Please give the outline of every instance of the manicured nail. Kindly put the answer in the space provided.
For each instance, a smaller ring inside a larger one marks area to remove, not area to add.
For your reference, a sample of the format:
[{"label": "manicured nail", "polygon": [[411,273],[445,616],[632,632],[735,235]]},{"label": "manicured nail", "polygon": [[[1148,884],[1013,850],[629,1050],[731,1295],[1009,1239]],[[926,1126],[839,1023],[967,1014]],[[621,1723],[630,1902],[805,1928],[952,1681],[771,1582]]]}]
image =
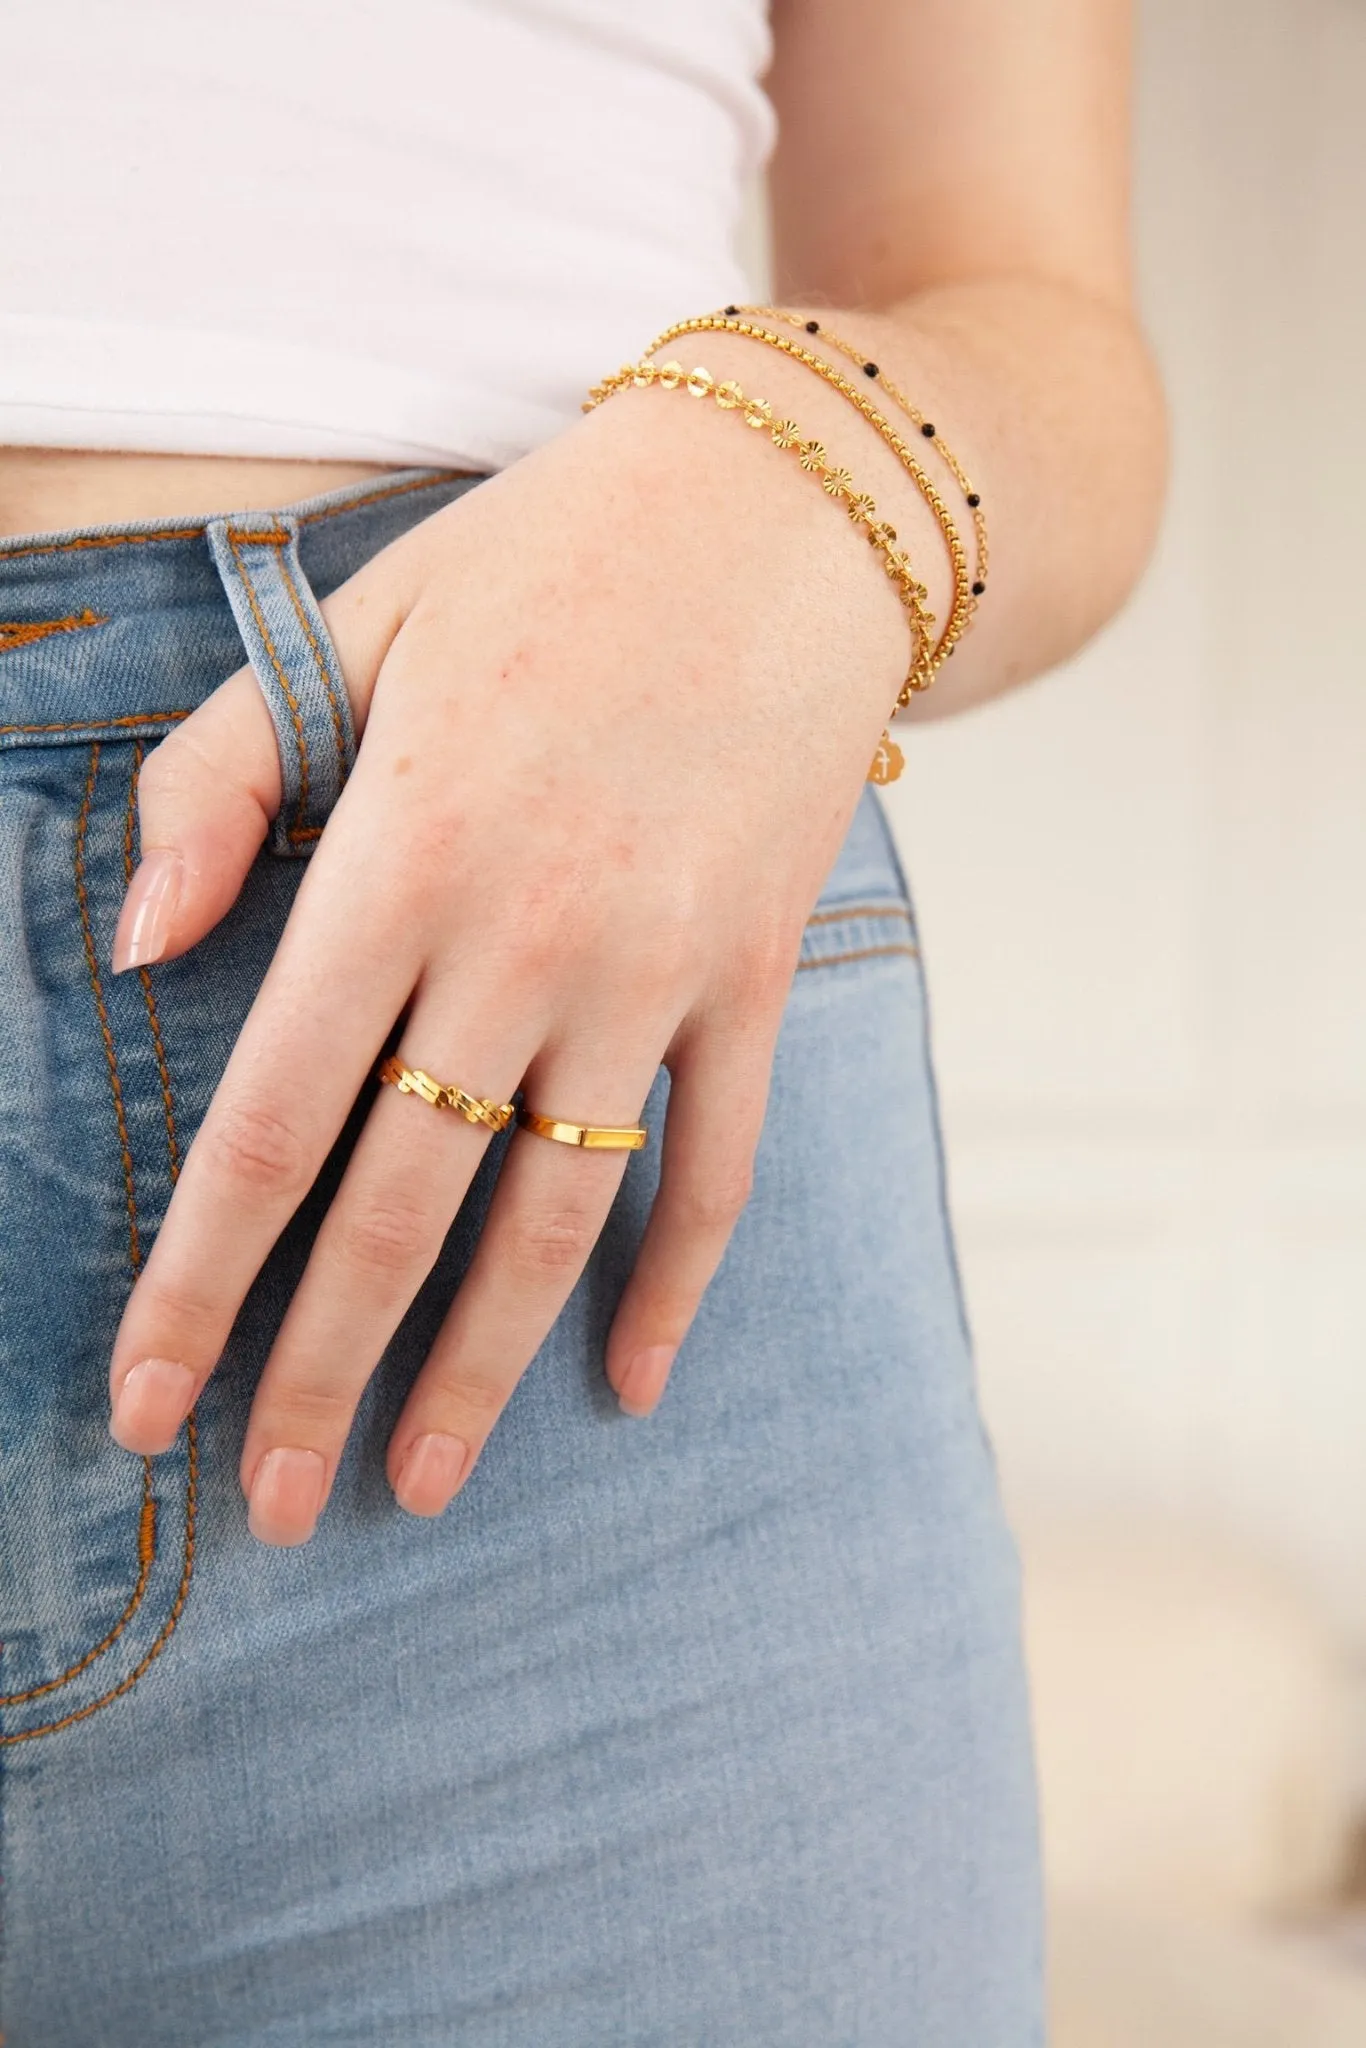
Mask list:
[{"label": "manicured nail", "polygon": [[181,891],[183,871],[180,855],[168,850],[152,850],[143,857],[130,882],[118,922],[112,956],[113,972],[118,973],[159,960],[165,949]]},{"label": "manicured nail", "polygon": [[113,1400],[110,1427],[111,1436],[123,1447],[147,1456],[170,1449],[192,1402],[195,1378],[186,1364],[154,1356],[136,1363],[124,1378]]},{"label": "manicured nail", "polygon": [[250,1492],[248,1522],[252,1534],[265,1544],[284,1546],[303,1544],[312,1534],[321,1509],[325,1474],[325,1461],[317,1450],[278,1446],[265,1454],[258,1465]]},{"label": "manicured nail", "polygon": [[431,1432],[417,1438],[403,1457],[394,1487],[395,1496],[400,1506],[412,1515],[433,1517],[443,1512],[454,1494],[468,1458],[468,1446],[461,1440],[447,1433]]},{"label": "manicured nail", "polygon": [[678,1347],[665,1345],[645,1349],[635,1354],[629,1363],[618,1390],[619,1405],[624,1412],[633,1417],[643,1417],[651,1413],[661,1397],[667,1377]]}]

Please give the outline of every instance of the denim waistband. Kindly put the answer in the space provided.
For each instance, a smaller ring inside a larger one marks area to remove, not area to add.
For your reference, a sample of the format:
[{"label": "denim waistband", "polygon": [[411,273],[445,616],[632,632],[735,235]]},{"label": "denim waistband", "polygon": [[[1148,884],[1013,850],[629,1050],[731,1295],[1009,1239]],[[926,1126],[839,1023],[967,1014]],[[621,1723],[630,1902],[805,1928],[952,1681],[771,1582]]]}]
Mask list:
[{"label": "denim waistband", "polygon": [[297,828],[316,837],[316,812],[333,801],[353,746],[344,699],[314,600],[326,596],[392,539],[481,479],[426,469],[383,477],[273,511],[110,526],[0,540],[0,749],[132,734],[155,739],[250,657],[267,692],[296,698],[293,716],[331,734],[313,764],[313,783],[291,813]]}]

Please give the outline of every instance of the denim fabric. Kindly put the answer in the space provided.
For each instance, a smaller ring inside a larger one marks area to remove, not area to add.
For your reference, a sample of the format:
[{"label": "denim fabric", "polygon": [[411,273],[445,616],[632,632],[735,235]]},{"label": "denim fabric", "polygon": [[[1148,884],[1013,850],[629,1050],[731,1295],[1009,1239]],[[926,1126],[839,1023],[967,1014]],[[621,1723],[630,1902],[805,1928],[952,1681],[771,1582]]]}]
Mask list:
[{"label": "denim fabric", "polygon": [[[916,928],[879,808],[868,795],[808,927],[780,1042],[753,1197],[654,1418],[625,1419],[602,1376],[603,1337],[649,1211],[666,1082],[589,1269],[448,1514],[424,1523],[395,1508],[381,1468],[388,1428],[466,1265],[508,1139],[494,1141],[472,1196],[369,1391],[317,1537],[302,1550],[270,1551],[248,1536],[236,1465],[252,1386],[366,1107],[364,1100],[249,1298],[223,1360],[175,1450],[144,1463],[107,1437],[106,1364],[114,1325],[289,910],[307,852],[354,745],[316,603],[400,530],[468,485],[422,474],[361,488],[280,515],[0,543],[0,1766],[2,1770],[5,2048],[446,2048],[1028,2048],[1042,2039],[1036,1840],[1014,1558],[980,1421],[948,1225]],[[148,749],[242,660],[247,645],[273,707],[287,779],[286,823],[224,922],[185,959],[113,978],[109,944],[136,847],[135,786]]]}]

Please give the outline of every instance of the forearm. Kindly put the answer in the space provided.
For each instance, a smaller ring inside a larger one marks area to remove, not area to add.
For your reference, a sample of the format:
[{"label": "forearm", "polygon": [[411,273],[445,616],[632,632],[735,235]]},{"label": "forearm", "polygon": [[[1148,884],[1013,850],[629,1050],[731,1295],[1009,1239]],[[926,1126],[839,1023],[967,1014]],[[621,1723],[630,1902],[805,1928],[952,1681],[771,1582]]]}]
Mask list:
[{"label": "forearm", "polygon": [[[941,449],[951,445],[980,497],[991,544],[986,584],[972,627],[933,689],[914,698],[912,716],[944,716],[1037,674],[1073,653],[1122,603],[1143,565],[1156,523],[1165,471],[1165,423],[1161,391],[1141,331],[1128,313],[1064,285],[1023,277],[1005,277],[923,289],[884,312],[800,307],[820,331],[809,333],[751,312],[744,319],[826,362],[900,433],[938,492],[962,539],[969,576],[980,576],[972,513]],[[952,564],[941,523],[879,431],[812,367],[750,335],[707,331],[678,335],[655,355],[736,379],[748,394],[762,396],[852,473],[856,488],[871,491],[928,591],[939,637],[953,605]],[[850,595],[894,617],[890,591],[880,593],[877,556],[852,557],[831,528]],[[800,483],[774,477],[767,517],[778,525],[791,517]],[[925,439],[888,394],[888,383],[901,389],[937,431]],[[826,338],[851,341],[879,373],[870,379]]]},{"label": "forearm", "polygon": [[[776,290],[784,303],[868,308],[825,316],[884,362],[957,452],[982,495],[990,531],[991,575],[973,630],[914,712],[932,716],[988,696],[1069,656],[1118,608],[1142,568],[1156,527],[1165,471],[1165,419],[1159,384],[1135,313],[1129,241],[1132,0],[936,0],[772,0],[776,52],[768,83],[780,124],[770,175]],[[906,523],[923,574],[942,603],[946,590],[932,526],[910,511]]]},{"label": "forearm", "polygon": [[[981,493],[990,535],[990,575],[973,627],[935,689],[914,700],[909,716],[936,716],[963,708],[1041,673],[1076,652],[1121,606],[1143,568],[1155,535],[1166,476],[1166,416],[1157,372],[1138,321],[1123,307],[1085,296],[1072,286],[1035,278],[1007,276],[942,285],[908,297],[883,314],[824,315],[832,326],[875,348],[925,415],[940,428]],[[936,529],[922,516],[917,543],[942,607],[947,600],[946,564],[935,553]],[[953,508],[970,542],[962,500]]]}]

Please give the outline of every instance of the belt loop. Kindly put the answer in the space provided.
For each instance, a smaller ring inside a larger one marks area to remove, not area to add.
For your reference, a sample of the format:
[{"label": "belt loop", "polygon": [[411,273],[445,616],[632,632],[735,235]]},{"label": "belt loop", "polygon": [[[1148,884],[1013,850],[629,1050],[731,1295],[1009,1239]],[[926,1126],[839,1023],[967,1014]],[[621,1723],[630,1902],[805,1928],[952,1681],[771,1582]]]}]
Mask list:
[{"label": "belt loop", "polygon": [[208,543],[252,667],[266,700],[276,732],[282,776],[282,801],[270,837],[272,852],[302,857],[312,851],[355,759],[355,739],[349,702],[336,653],[298,557],[298,521],[289,515],[269,513],[212,519],[207,526]]}]

